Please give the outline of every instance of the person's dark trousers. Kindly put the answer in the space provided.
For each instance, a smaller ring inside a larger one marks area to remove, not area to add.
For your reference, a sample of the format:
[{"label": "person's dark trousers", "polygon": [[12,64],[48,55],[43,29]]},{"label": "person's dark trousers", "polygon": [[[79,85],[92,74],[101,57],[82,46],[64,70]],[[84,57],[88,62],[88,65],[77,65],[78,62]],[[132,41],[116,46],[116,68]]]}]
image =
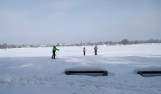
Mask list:
[{"label": "person's dark trousers", "polygon": [[53,52],[52,59],[55,59],[56,54],[54,53]]},{"label": "person's dark trousers", "polygon": [[95,51],[95,55],[97,55],[97,51]]},{"label": "person's dark trousers", "polygon": [[85,57],[85,52],[83,52],[84,54]]}]

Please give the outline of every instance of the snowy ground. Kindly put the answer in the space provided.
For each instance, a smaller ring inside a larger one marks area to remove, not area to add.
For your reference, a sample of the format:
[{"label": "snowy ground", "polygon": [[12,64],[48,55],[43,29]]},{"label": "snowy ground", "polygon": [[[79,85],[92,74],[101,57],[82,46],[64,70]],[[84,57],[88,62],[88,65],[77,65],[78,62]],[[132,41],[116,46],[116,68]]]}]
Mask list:
[{"label": "snowy ground", "polygon": [[[87,55],[83,56],[82,47],[59,47],[60,51],[57,52],[57,59],[52,61],[51,57],[51,48],[24,48],[10,49],[4,50],[0,49],[0,94],[161,94],[161,76],[151,77],[143,77],[135,73],[135,70],[142,68],[154,67],[161,68],[161,44],[138,44],[140,45],[114,46],[98,46],[99,50],[98,56],[93,56],[93,47],[86,47],[87,51]],[[64,74],[64,70],[73,67],[97,67],[102,68],[108,70],[109,74],[108,76],[84,76],[72,75],[68,76]]]}]

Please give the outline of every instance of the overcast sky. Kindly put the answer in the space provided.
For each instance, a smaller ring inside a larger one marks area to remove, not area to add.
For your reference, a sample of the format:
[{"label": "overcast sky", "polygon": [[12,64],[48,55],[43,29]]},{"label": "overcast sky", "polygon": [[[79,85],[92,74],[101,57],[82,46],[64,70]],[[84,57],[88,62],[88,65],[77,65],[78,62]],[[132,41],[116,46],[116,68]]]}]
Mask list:
[{"label": "overcast sky", "polygon": [[125,38],[132,40],[145,40],[153,38],[154,39],[161,39],[161,0],[0,0],[0,43],[17,44],[45,44],[64,43],[85,42],[114,41],[119,41]]}]

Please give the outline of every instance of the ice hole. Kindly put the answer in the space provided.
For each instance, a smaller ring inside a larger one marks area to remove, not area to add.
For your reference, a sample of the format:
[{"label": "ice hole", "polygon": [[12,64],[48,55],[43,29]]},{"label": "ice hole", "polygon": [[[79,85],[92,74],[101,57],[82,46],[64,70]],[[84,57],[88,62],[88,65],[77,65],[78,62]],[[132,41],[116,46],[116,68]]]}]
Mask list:
[{"label": "ice hole", "polygon": [[86,68],[88,67],[85,67],[81,68],[69,68],[64,71],[66,75],[82,75],[95,76],[108,76],[108,71],[104,69],[100,68],[95,68],[91,67],[93,68],[90,67]]},{"label": "ice hole", "polygon": [[161,76],[161,71],[138,71],[137,74],[139,74],[144,77],[150,77],[157,76]]}]

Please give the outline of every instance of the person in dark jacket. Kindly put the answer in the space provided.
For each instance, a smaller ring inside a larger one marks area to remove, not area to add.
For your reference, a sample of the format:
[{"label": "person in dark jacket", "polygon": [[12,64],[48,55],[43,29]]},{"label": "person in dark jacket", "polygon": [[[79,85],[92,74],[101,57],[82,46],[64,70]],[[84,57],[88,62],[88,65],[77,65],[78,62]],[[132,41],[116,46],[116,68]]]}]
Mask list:
[{"label": "person in dark jacket", "polygon": [[52,53],[53,53],[52,58],[53,59],[55,59],[56,55],[56,51],[60,49],[57,49],[56,46],[53,46]]},{"label": "person in dark jacket", "polygon": [[97,55],[97,53],[98,47],[96,46],[95,45],[94,50],[95,55]]},{"label": "person in dark jacket", "polygon": [[83,53],[85,57],[85,55],[86,50],[84,46],[83,49]]}]

